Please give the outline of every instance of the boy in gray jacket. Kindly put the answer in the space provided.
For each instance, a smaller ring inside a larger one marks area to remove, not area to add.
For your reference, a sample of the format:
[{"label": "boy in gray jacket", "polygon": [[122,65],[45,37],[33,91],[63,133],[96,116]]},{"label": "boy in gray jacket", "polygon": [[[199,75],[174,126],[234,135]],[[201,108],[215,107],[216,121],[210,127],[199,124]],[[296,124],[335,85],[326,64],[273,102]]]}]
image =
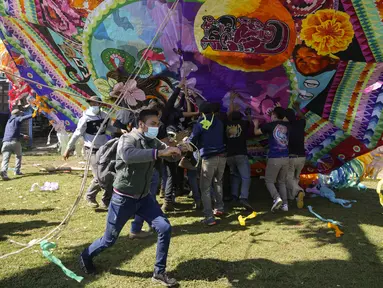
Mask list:
[{"label": "boy in gray jacket", "polygon": [[157,139],[158,129],[160,122],[158,115],[158,111],[152,110],[144,110],[139,113],[138,129],[134,128],[129,134],[125,134],[120,138],[117,149],[116,164],[116,177],[113,185],[114,191],[108,211],[107,224],[104,236],[94,242],[87,248],[82,253],[80,257],[80,265],[85,273],[95,273],[95,268],[93,264],[92,259],[104,250],[114,245],[120,232],[126,223],[132,216],[136,214],[140,216],[153,227],[158,234],[157,251],[153,280],[169,287],[173,286],[177,284],[176,280],[168,277],[166,273],[166,264],[171,235],[171,225],[152,196],[148,195],[155,162],[158,158],[163,158],[174,161],[178,159],[181,154],[181,150],[176,147],[168,147]]}]

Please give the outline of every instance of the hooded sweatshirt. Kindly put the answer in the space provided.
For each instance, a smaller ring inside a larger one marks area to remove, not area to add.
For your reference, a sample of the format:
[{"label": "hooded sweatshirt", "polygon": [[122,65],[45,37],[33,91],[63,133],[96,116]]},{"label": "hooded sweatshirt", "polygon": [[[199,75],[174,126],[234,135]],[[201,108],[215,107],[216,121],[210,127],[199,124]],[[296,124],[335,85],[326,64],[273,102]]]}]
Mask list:
[{"label": "hooded sweatshirt", "polygon": [[[91,144],[97,133],[102,123],[107,116],[105,112],[101,111],[97,114],[94,114],[90,109],[84,110],[83,116],[79,120],[77,127],[68,144],[68,149],[73,150],[78,139],[83,135],[84,141],[84,146],[90,149]],[[115,130],[110,123],[110,118],[104,126],[100,133],[95,140],[93,148],[97,150],[108,141],[106,133],[107,130],[111,132]]]},{"label": "hooded sweatshirt", "polygon": [[[167,145],[157,139],[150,139],[144,136],[138,129],[134,128],[130,133],[122,135],[117,146],[116,163],[116,177],[113,185],[115,193],[125,196],[137,199],[141,199],[149,194],[150,186],[153,170],[158,154],[158,150],[162,150],[167,148]],[[169,161],[175,161],[179,160],[179,157],[175,158],[171,157],[163,157]]]},{"label": "hooded sweatshirt", "polygon": [[212,124],[206,130],[201,123],[204,119],[203,116],[199,118],[197,123],[193,126],[193,131],[189,139],[192,143],[196,145],[200,150],[201,156],[204,160],[212,157],[226,152],[225,141],[225,134],[224,125],[222,121],[215,115],[213,119],[213,114],[209,114],[205,116],[208,121],[212,121]]}]

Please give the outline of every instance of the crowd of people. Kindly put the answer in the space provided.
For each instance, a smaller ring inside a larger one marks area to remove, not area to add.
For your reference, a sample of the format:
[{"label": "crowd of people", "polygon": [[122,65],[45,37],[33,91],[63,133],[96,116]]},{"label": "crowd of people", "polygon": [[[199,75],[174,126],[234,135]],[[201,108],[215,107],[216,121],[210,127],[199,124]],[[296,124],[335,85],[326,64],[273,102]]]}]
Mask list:
[{"label": "crowd of people", "polygon": [[[203,211],[203,224],[209,226],[218,224],[217,218],[222,217],[225,213],[223,185],[225,171],[228,166],[230,173],[230,189],[232,199],[248,210],[254,211],[248,200],[251,181],[251,174],[247,148],[248,137],[267,135],[269,146],[265,176],[265,183],[273,199],[271,210],[289,211],[289,204],[295,202],[299,209],[303,207],[304,191],[299,185],[299,177],[305,162],[304,131],[306,122],[298,106],[287,110],[276,106],[271,113],[271,121],[260,126],[258,120],[252,116],[250,109],[243,114],[234,103],[237,95],[234,91],[230,95],[230,106],[227,113],[221,113],[219,103],[209,103],[186,88],[186,81],[182,80],[166,103],[154,98],[143,105],[137,113],[124,109],[120,110],[115,121],[104,121],[108,116],[100,108],[101,100],[95,96],[89,99],[90,106],[79,120],[77,127],[68,144],[64,156],[65,160],[69,158],[79,137],[83,137],[86,154],[90,157],[93,179],[86,193],[85,200],[90,207],[97,208],[101,205],[95,200],[98,193],[104,189],[101,206],[108,210],[106,229],[104,235],[83,251],[80,257],[80,265],[84,272],[91,274],[97,272],[93,263],[93,258],[114,244],[127,221],[134,216],[131,226],[130,238],[144,238],[152,234],[153,229],[158,235],[156,258],[153,280],[167,286],[173,286],[178,282],[166,274],[166,264],[171,235],[171,225],[165,213],[174,210],[176,196],[183,195],[186,177],[195,209]],[[22,117],[19,111],[14,111],[7,125],[3,146],[3,160],[1,177],[7,181],[6,171],[11,151],[17,154],[16,173],[21,173],[21,153],[18,148],[21,135],[19,129],[20,123],[30,117]],[[156,199],[157,194],[165,199],[161,208]],[[142,230],[145,221],[150,227],[148,231]],[[107,157],[107,161],[101,161],[100,157]],[[108,166],[99,167],[106,162]],[[108,133],[114,138],[109,140]]]}]

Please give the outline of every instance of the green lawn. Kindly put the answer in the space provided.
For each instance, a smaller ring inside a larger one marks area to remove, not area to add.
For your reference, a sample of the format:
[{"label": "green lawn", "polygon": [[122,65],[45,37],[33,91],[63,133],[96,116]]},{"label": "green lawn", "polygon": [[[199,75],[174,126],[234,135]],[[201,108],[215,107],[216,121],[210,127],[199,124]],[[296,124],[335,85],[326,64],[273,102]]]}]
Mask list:
[{"label": "green lawn", "polygon": [[[318,220],[305,208],[301,210],[293,209],[287,213],[271,214],[268,210],[271,204],[262,181],[256,180],[251,189],[253,203],[258,213],[257,218],[249,221],[246,227],[239,226],[237,219],[241,209],[229,209],[227,217],[216,227],[203,227],[199,222],[202,213],[193,211],[191,200],[179,197],[179,210],[168,215],[174,228],[168,261],[168,272],[180,281],[181,287],[366,287],[383,287],[382,212],[375,190],[376,182],[366,183],[372,190],[362,191],[350,189],[339,192],[337,197],[359,201],[349,210],[320,198],[311,199],[306,202],[325,218],[331,218],[342,222],[345,235],[338,239],[325,223]],[[59,165],[63,164],[58,156],[29,156],[24,158],[25,176],[8,182],[0,182],[1,203],[0,208],[0,255],[21,248],[9,241],[28,242],[45,234],[61,221],[77,195],[81,179],[81,173],[43,174],[33,164],[55,163]],[[86,276],[81,284],[67,278],[58,267],[45,260],[38,245],[20,254],[0,261],[0,288],[29,287],[157,287],[150,281],[155,255],[156,237],[143,240],[129,240],[128,235],[130,224],[128,224],[115,246],[97,257],[95,263],[101,272],[97,277]],[[67,228],[56,241],[58,248],[53,252],[70,269],[83,276],[77,265],[78,256],[81,250],[103,234],[106,213],[89,209],[82,200],[78,210]],[[55,192],[28,192],[33,182],[58,181],[61,189]],[[74,165],[80,160],[72,159]]]}]

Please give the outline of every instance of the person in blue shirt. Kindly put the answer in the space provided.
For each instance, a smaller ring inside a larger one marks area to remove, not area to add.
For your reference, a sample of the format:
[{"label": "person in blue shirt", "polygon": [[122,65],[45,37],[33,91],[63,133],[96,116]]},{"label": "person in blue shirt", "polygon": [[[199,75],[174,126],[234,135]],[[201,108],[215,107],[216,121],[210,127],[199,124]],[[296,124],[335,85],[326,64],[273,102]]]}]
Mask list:
[{"label": "person in blue shirt", "polygon": [[[217,223],[214,216],[222,216],[224,211],[223,194],[223,176],[226,165],[225,124],[220,120],[218,114],[213,112],[216,110],[213,104],[206,102],[200,105],[200,111],[202,115],[194,126],[193,131],[189,139],[194,144],[198,147],[202,158],[200,184],[201,194],[205,218],[203,222],[209,226],[216,225]],[[211,188],[214,179],[215,205],[214,210],[212,209]]]},{"label": "person in blue shirt", "polygon": [[[266,186],[270,193],[273,199],[273,204],[271,210],[272,212],[280,208],[283,211],[288,211],[287,192],[286,184],[289,164],[289,134],[290,126],[289,122],[285,121],[285,110],[281,107],[275,107],[271,115],[271,122],[265,124],[259,130],[259,123],[257,119],[253,120],[254,126],[254,131],[255,135],[268,135],[268,140],[269,148],[267,164],[265,174],[265,178]],[[278,191],[275,185],[276,182],[278,185]]]},{"label": "person in blue shirt", "polygon": [[28,136],[21,134],[21,126],[23,122],[32,118],[32,114],[24,116],[22,111],[15,109],[11,112],[11,116],[7,122],[3,139],[3,143],[1,152],[3,156],[2,160],[1,173],[1,178],[5,181],[10,180],[7,174],[8,167],[10,158],[12,153],[16,154],[15,175],[23,175],[21,172],[22,152],[22,148],[20,140],[23,138],[28,139]]}]

